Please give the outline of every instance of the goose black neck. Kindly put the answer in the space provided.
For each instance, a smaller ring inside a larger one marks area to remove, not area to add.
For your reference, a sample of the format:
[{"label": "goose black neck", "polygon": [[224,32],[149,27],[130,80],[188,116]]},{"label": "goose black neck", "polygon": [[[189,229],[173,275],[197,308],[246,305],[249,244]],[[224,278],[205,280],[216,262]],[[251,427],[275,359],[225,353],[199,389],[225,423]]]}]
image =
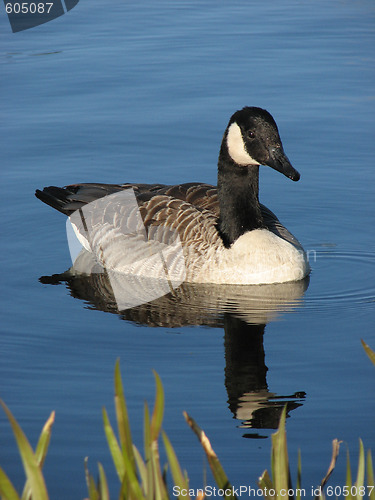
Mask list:
[{"label": "goose black neck", "polygon": [[225,246],[228,247],[234,243],[241,235],[248,231],[265,227],[261,211],[258,197],[259,187],[259,166],[241,166],[235,163],[229,158],[224,158],[220,154],[218,165],[218,196],[220,212],[218,224],[218,229]]}]

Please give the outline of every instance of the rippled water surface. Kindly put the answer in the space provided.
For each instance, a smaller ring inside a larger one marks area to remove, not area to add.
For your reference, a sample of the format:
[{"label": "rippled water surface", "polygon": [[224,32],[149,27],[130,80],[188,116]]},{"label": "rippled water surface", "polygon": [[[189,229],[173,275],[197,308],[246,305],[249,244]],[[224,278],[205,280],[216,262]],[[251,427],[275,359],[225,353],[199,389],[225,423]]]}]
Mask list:
[{"label": "rippled water surface", "polygon": [[[120,358],[134,441],[142,447],[143,400],[154,401],[153,368],[160,374],[165,388],[166,402],[164,426],[195,488],[204,484],[204,460],[200,445],[184,422],[182,411],[186,409],[206,432],[233,485],[252,485],[270,462],[270,439],[285,401],[288,405],[288,445],[294,472],[299,448],[302,454],[303,485],[308,494],[327,472],[334,437],[345,442],[331,484],[343,485],[345,474],[345,446],[356,464],[359,437],[374,450],[374,370],[361,345],[361,337],[375,349],[374,124],[374,73],[375,11],[372,1],[257,2],[111,2],[80,2],[67,14],[42,26],[13,34],[3,10],[0,14],[1,153],[2,287],[0,395],[18,419],[33,445],[50,411],[57,410],[52,439],[44,470],[51,499],[83,498],[86,494],[83,461],[86,455],[93,473],[99,460],[105,466],[114,498],[119,488],[102,429],[101,408],[105,405],[113,421],[113,371],[116,358]],[[302,177],[297,184],[262,166],[259,197],[299,239],[308,253],[312,271],[308,281],[284,285],[245,287],[180,286],[171,294],[119,314],[104,275],[69,279],[64,273],[71,265],[63,217],[33,197],[35,188],[79,182],[216,182],[216,163],[221,137],[231,114],[246,104],[267,108],[277,121],[287,155]],[[25,478],[6,416],[0,414],[0,463],[20,490]]]}]

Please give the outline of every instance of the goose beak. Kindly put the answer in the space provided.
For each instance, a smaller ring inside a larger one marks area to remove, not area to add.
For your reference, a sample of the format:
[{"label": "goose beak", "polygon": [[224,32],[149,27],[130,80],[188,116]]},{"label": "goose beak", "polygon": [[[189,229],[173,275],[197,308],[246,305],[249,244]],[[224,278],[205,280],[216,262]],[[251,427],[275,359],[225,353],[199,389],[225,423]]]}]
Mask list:
[{"label": "goose beak", "polygon": [[270,167],[283,174],[287,177],[294,181],[298,181],[300,179],[300,175],[298,171],[293,168],[281,145],[277,147],[273,147],[269,149],[269,159],[265,164]]}]

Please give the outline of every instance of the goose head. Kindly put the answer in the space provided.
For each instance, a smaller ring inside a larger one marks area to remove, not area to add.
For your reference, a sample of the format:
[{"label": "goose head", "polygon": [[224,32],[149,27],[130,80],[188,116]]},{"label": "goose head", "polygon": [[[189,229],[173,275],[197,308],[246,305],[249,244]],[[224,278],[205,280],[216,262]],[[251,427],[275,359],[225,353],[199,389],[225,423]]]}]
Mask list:
[{"label": "goose head", "polygon": [[292,166],[284,151],[276,123],[270,113],[263,109],[255,107],[244,107],[243,109],[236,112],[231,117],[223,138],[220,156],[225,161],[229,160],[240,167],[246,167],[264,165],[269,166],[294,181],[299,181],[300,175]]}]

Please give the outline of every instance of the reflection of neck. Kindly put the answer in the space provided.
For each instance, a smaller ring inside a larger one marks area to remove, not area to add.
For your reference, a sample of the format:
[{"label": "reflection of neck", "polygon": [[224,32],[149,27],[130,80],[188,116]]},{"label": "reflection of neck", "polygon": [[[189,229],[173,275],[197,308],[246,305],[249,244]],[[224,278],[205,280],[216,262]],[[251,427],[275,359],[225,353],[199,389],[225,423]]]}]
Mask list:
[{"label": "reflection of neck", "polygon": [[258,197],[259,185],[259,166],[240,166],[233,162],[226,151],[222,148],[219,158],[218,165],[218,194],[220,213],[218,227],[221,236],[226,247],[228,247],[240,236],[246,232],[251,230],[265,227],[262,216]]},{"label": "reflection of neck", "polygon": [[237,408],[239,400],[244,394],[262,390],[267,390],[265,356],[263,340],[265,325],[250,325],[241,320],[226,313],[224,316],[224,325],[225,335],[224,339],[226,367],[225,368],[225,383],[228,395],[228,400],[230,409],[235,412]]}]

